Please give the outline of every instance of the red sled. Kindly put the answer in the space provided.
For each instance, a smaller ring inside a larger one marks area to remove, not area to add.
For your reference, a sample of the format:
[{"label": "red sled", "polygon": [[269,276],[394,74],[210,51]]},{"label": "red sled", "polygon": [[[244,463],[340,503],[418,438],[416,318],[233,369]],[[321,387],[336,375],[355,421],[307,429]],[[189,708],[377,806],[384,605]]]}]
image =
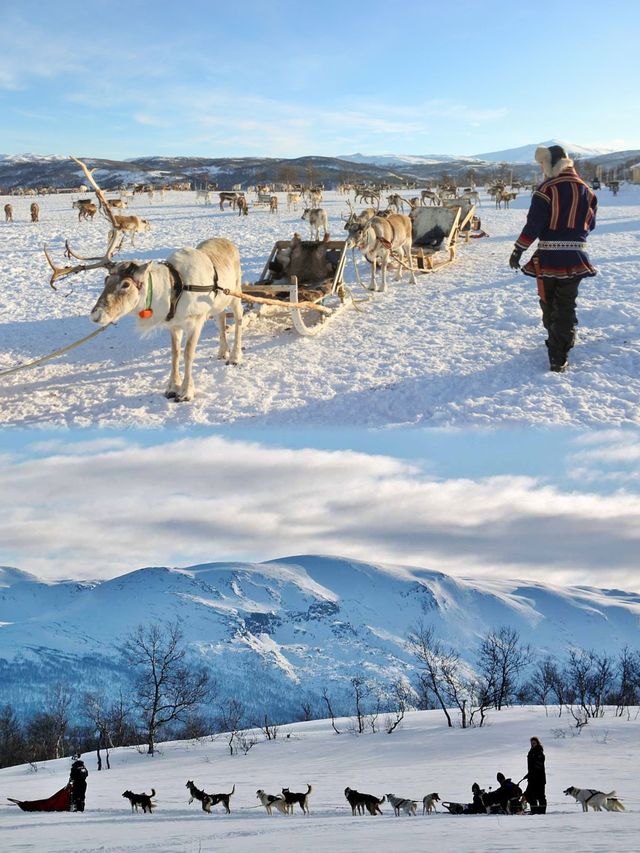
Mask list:
[{"label": "red sled", "polygon": [[67,785],[49,798],[32,801],[22,801],[12,798],[8,798],[9,801],[18,805],[21,810],[29,812],[40,811],[52,812],[71,811],[71,787]]}]

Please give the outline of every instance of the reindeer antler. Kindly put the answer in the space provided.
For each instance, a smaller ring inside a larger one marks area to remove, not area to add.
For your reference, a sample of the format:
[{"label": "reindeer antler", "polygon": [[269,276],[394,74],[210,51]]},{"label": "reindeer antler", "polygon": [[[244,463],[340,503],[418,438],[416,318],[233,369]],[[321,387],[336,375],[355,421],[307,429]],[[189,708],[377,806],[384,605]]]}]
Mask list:
[{"label": "reindeer antler", "polygon": [[73,257],[80,260],[94,261],[92,263],[70,266],[58,267],[52,259],[45,244],[43,250],[48,263],[53,271],[49,282],[52,289],[57,290],[54,282],[73,274],[93,269],[104,268],[110,270],[115,264],[111,258],[113,251],[113,245],[119,236],[118,232],[112,230],[108,247],[104,255],[100,257],[83,257],[76,254],[70,248],[68,241],[65,242],[65,255],[69,258]]},{"label": "reindeer antler", "polygon": [[107,247],[103,255],[89,257],[81,256],[73,251],[69,244],[69,240],[65,241],[65,254],[67,258],[74,258],[78,260],[91,262],[84,264],[59,267],[54,263],[45,244],[44,253],[47,261],[53,272],[49,282],[52,289],[57,290],[55,282],[70,275],[92,269],[103,268],[112,269],[114,265],[112,258],[115,253],[119,250],[122,243],[123,233],[117,219],[112,212],[101,189],[93,177],[92,171],[80,160],[72,156],[70,158],[81,167],[87,179],[96,193],[101,211],[111,224],[111,228],[109,232]]},{"label": "reindeer antler", "polygon": [[118,224],[101,189],[93,177],[93,173],[94,169],[90,170],[85,163],[73,156],[69,156],[73,161],[80,166],[86,177],[96,193],[101,211],[110,222],[114,229],[119,230]]}]

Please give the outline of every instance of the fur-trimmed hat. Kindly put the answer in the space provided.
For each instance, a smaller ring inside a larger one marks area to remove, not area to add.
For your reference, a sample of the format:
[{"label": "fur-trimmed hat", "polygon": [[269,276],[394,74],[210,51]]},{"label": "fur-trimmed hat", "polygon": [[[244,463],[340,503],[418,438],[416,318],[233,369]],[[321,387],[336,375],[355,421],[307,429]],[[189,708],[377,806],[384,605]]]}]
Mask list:
[{"label": "fur-trimmed hat", "polygon": [[541,165],[544,174],[547,178],[556,177],[565,169],[574,165],[573,161],[562,146],[558,145],[552,145],[548,147],[544,146],[539,146],[535,152],[535,160]]}]

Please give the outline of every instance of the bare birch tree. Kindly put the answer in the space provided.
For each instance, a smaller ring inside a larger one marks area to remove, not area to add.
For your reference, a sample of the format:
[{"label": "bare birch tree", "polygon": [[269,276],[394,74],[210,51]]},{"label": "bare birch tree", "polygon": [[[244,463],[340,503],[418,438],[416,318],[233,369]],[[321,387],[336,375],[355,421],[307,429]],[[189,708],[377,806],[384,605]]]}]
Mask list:
[{"label": "bare birch tree", "polygon": [[206,669],[190,667],[187,660],[187,649],[180,626],[175,623],[154,623],[139,626],[126,640],[122,649],[129,664],[135,667],[137,674],[133,699],[133,704],[145,728],[149,755],[155,754],[157,736],[164,726],[173,722],[184,722],[188,715],[211,695],[212,686]]}]

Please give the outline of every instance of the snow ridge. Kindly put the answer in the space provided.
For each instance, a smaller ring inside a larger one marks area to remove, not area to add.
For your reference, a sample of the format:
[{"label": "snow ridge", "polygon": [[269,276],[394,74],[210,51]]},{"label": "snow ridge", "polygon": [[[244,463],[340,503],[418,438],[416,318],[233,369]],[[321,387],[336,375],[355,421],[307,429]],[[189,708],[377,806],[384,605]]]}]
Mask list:
[{"label": "snow ridge", "polygon": [[[279,713],[289,713],[303,691],[318,696],[324,684],[333,684],[339,697],[356,671],[383,684],[411,671],[412,659],[405,645],[408,632],[420,622],[434,626],[437,635],[460,650],[471,661],[480,636],[491,629],[510,624],[541,654],[560,654],[570,645],[601,649],[635,644],[640,623],[640,598],[623,592],[585,588],[560,588],[536,582],[456,578],[424,568],[364,562],[328,556],[302,555],[261,563],[208,563],[184,568],[146,567],[106,581],[45,583],[17,570],[1,569],[0,573],[0,668],[6,683],[6,701],[24,702],[19,686],[27,666],[42,689],[72,672],[77,680],[110,684],[114,675],[127,671],[119,651],[124,637],[144,621],[180,621],[193,657],[213,671],[228,691],[239,691],[248,703],[272,702]],[[30,700],[38,701],[38,686]]]}]

